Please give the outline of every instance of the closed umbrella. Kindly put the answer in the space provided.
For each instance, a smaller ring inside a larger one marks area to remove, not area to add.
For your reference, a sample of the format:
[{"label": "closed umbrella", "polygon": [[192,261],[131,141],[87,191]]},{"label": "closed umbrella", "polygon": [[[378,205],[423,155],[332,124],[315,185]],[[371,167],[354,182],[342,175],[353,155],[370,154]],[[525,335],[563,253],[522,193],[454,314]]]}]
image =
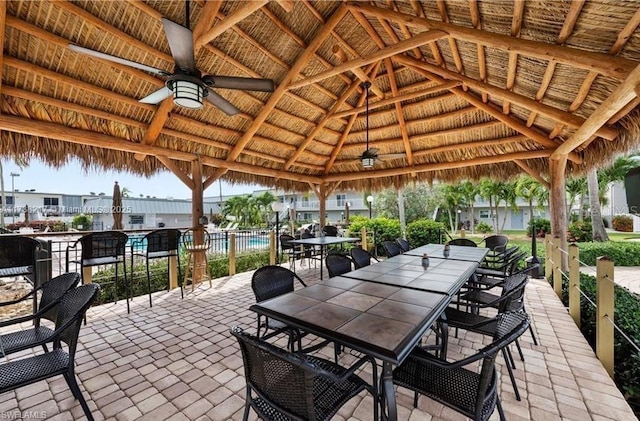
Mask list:
[{"label": "closed umbrella", "polygon": [[122,220],[123,216],[122,211],[123,206],[122,205],[122,197],[121,193],[120,188],[117,181],[116,181],[114,186],[112,202],[112,214],[114,223],[113,224],[113,229],[118,230],[123,229],[123,225]]}]

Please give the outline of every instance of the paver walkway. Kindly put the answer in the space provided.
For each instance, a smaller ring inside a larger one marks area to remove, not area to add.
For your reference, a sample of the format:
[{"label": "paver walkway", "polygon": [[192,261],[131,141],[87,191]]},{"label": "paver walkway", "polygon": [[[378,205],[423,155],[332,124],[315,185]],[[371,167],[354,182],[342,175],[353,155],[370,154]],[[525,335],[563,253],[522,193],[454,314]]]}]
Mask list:
[{"label": "paver walkway", "polygon": [[[619,285],[628,289],[636,294],[640,294],[640,267],[632,267],[614,266],[614,282]],[[585,273],[592,276],[596,276],[596,266],[588,266],[586,267],[581,267],[581,272]]]},{"label": "paver walkway", "polygon": [[[250,286],[251,272],[231,277],[215,280],[213,289],[204,284],[181,300],[179,291],[154,294],[154,308],[149,308],[146,296],[136,298],[132,304],[132,313],[127,315],[124,302],[93,307],[88,314],[88,324],[82,328],[76,372],[96,420],[208,420],[221,421],[242,419],[244,396],[243,362],[236,342],[227,331],[231,325],[241,325],[253,330],[256,316],[247,309],[254,301]],[[517,361],[516,378],[524,400],[516,402],[501,356],[497,360],[501,378],[501,397],[508,420],[632,420],[636,418],[545,280],[532,280],[527,287],[527,309],[533,318],[540,345],[534,346],[527,332],[521,340],[526,358],[525,362]],[[0,395],[0,419],[36,414],[50,420],[84,419],[80,406],[73,398],[62,376]],[[405,421],[460,420],[465,418],[433,401],[421,396],[416,410],[412,406],[413,395],[404,389],[398,389],[399,419]],[[334,420],[371,421],[373,400],[363,392],[340,410]],[[489,339],[476,334],[462,333],[458,339],[451,337],[449,359],[455,359],[476,352]],[[301,274],[311,284],[319,277],[316,269]],[[333,355],[332,348],[324,348],[322,352],[330,359]],[[342,361],[347,365],[352,356],[343,352]],[[491,419],[498,420],[497,411]]]}]

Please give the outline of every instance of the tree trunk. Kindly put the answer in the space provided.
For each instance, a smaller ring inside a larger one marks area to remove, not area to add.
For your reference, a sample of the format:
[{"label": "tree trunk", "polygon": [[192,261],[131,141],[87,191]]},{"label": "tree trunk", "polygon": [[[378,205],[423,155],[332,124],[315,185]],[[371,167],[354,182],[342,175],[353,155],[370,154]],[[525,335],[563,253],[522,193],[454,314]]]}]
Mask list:
[{"label": "tree trunk", "polygon": [[489,199],[490,212],[494,233],[497,233],[497,204],[495,209],[494,211],[493,202],[493,196],[490,196]]},{"label": "tree trunk", "polygon": [[504,209],[504,213],[502,223],[500,228],[500,232],[501,234],[504,230],[504,228],[506,221],[508,208],[507,206],[507,202],[505,201]]},{"label": "tree trunk", "polygon": [[470,208],[471,209],[471,213],[470,225],[471,233],[474,234],[475,234],[475,218],[474,205],[472,201]]},{"label": "tree trunk", "polygon": [[397,192],[398,206],[399,216],[401,231],[403,237],[405,236],[406,228],[406,223],[405,208],[403,190],[401,187]]},{"label": "tree trunk", "polygon": [[591,216],[593,241],[604,242],[609,240],[608,236],[606,232],[602,218],[601,207],[599,198],[598,181],[596,169],[591,169],[588,173],[587,177]]},{"label": "tree trunk", "polygon": [[449,222],[451,232],[454,233],[455,231],[454,232],[453,220],[452,213],[450,209],[447,209],[447,211]]}]

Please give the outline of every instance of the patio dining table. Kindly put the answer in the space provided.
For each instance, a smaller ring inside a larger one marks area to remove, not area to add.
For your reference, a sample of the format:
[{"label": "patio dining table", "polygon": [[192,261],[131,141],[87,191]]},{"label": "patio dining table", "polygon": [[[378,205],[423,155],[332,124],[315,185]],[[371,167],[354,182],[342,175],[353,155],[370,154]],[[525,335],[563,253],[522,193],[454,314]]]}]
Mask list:
[{"label": "patio dining table", "polygon": [[357,242],[362,240],[356,237],[339,237],[325,236],[323,237],[317,237],[311,238],[290,240],[289,243],[297,245],[318,246],[320,247],[320,280],[323,280],[323,270],[324,248],[326,246],[336,244],[352,243]]},{"label": "patio dining table", "polygon": [[467,279],[473,274],[479,263],[433,258],[426,269],[419,264],[420,259],[415,256],[399,255],[368,267],[373,270],[359,270],[250,306],[251,310],[372,357],[382,361],[382,371],[380,381],[383,419],[398,420],[392,374],[393,367],[402,363],[428,330],[437,320]]}]

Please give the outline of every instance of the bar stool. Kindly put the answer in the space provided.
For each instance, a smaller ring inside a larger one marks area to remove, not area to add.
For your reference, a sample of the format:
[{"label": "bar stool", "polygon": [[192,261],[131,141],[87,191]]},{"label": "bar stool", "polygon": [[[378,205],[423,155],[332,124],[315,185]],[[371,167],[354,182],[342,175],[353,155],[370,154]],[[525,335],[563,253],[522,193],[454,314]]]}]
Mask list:
[{"label": "bar stool", "polygon": [[190,279],[193,293],[196,284],[202,283],[205,279],[209,280],[210,287],[212,287],[212,279],[209,267],[207,261],[207,252],[210,246],[210,236],[208,232],[202,228],[193,228],[186,231],[182,236],[183,247],[188,254],[188,258],[183,281],[183,289]]}]

